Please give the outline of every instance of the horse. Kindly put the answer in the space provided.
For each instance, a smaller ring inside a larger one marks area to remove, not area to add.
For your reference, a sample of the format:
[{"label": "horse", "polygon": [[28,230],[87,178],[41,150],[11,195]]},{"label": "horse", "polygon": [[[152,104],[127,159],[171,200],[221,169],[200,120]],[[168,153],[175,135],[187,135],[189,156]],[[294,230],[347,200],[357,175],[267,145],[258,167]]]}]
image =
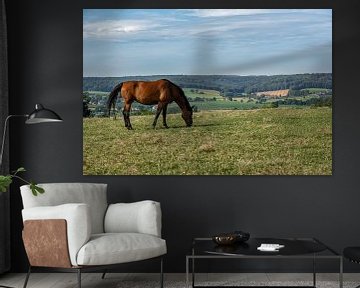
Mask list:
[{"label": "horse", "polygon": [[174,102],[179,106],[182,112],[182,117],[185,122],[187,127],[191,127],[193,123],[192,117],[193,111],[182,89],[177,85],[166,79],[162,79],[155,81],[129,81],[123,82],[115,86],[109,95],[107,104],[110,118],[110,114],[112,105],[115,111],[116,96],[121,96],[124,100],[123,116],[126,128],[130,130],[133,129],[130,120],[130,114],[131,106],[134,101],[146,105],[153,105],[157,104],[157,109],[152,126],[155,129],[158,118],[161,112],[163,116],[163,127],[168,128],[166,121],[167,107],[169,103]]}]

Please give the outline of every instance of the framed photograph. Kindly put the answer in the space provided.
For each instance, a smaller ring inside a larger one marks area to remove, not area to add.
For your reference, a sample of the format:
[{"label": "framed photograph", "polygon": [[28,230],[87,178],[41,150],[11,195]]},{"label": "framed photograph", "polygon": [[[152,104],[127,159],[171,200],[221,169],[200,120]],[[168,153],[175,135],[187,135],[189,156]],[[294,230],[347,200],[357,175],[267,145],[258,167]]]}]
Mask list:
[{"label": "framed photograph", "polygon": [[332,175],[332,9],[83,9],[83,175]]}]

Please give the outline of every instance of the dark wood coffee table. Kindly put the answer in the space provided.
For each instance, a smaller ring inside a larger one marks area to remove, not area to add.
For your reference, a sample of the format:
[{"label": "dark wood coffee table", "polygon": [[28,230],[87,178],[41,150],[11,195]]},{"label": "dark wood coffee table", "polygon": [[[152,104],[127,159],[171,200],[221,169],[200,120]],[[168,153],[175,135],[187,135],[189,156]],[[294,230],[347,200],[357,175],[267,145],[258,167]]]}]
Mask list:
[{"label": "dark wood coffee table", "polygon": [[[205,287],[201,286],[195,285],[195,260],[206,259],[213,259],[213,260],[226,258],[233,259],[282,259],[312,259],[313,277],[313,285],[309,286],[293,286],[296,287],[312,287],[316,288],[316,260],[325,259],[334,259],[339,261],[339,287],[343,288],[343,260],[342,255],[338,254],[337,252],[315,238],[284,238],[280,239],[276,238],[250,238],[247,242],[226,246],[220,246],[214,243],[211,238],[194,238],[191,251],[186,257],[186,287],[189,287],[189,272],[191,267],[192,280],[191,287]],[[261,243],[271,243],[284,245],[284,248],[279,249],[277,252],[265,252],[257,250]],[[230,286],[233,287],[248,287],[246,286]]]}]

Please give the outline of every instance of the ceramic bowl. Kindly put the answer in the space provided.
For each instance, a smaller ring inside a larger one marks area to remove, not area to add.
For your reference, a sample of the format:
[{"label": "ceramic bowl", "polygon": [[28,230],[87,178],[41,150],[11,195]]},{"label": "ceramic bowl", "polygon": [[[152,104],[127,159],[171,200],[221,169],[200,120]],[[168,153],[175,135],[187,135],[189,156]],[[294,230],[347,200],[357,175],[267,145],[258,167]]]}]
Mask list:
[{"label": "ceramic bowl", "polygon": [[212,239],[216,244],[221,245],[230,245],[234,244],[237,240],[237,236],[238,235],[229,233],[231,234],[226,233],[228,234],[221,234],[213,236]]}]

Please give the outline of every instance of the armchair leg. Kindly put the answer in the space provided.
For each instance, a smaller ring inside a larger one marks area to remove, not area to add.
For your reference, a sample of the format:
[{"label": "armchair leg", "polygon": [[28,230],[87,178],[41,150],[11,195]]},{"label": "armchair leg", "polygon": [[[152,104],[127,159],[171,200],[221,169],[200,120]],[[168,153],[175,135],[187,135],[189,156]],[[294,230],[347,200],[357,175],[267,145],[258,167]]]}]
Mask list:
[{"label": "armchair leg", "polygon": [[27,273],[23,287],[24,288],[28,287],[27,286],[28,281],[31,273],[31,265],[30,265]]},{"label": "armchair leg", "polygon": [[102,275],[101,279],[104,279],[107,272],[107,270],[104,270],[103,274]]},{"label": "armchair leg", "polygon": [[162,288],[164,287],[163,282],[164,282],[163,267],[163,257],[161,257],[160,268],[160,287]]},{"label": "armchair leg", "polygon": [[81,269],[77,269],[77,276],[78,288],[81,288]]}]

